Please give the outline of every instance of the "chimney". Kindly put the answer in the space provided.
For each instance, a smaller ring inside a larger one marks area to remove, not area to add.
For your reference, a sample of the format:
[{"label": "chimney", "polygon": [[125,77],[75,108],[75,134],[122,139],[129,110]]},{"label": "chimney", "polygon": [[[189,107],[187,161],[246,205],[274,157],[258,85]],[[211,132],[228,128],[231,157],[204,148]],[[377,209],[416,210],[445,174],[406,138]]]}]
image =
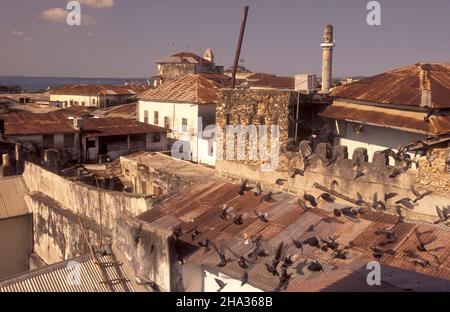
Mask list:
[{"label": "chimney", "polygon": [[419,73],[420,79],[421,103],[420,106],[425,107],[430,107],[432,106],[431,95],[431,88],[429,76],[429,71],[430,67],[429,64],[419,64],[420,68],[420,75]]},{"label": "chimney", "polygon": [[309,93],[313,92],[316,88],[316,75],[308,74],[296,74],[295,77],[295,83],[294,90],[297,91],[305,91]]}]

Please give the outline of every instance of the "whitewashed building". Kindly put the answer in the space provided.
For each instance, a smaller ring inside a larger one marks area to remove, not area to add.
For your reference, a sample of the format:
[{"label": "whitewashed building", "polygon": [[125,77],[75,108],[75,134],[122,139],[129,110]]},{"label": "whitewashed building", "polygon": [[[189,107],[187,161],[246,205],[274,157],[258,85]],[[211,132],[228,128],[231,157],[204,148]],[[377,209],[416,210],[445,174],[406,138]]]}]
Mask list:
[{"label": "whitewashed building", "polygon": [[[168,137],[172,144],[178,141],[183,143],[182,151],[184,155],[189,155],[190,160],[214,166],[215,162],[215,144],[212,138],[203,135],[203,131],[206,126],[215,124],[216,105],[219,92],[219,86],[210,80],[199,74],[194,75],[188,75],[165,83],[153,89],[146,91],[138,96],[137,119],[141,122],[158,126],[163,127],[169,130]],[[188,151],[184,150],[188,147]]]},{"label": "whitewashed building", "polygon": [[342,86],[334,89],[330,95],[335,97],[333,104],[328,107],[320,115],[330,120],[330,125],[333,129],[335,136],[335,144],[347,145],[350,156],[357,147],[367,148],[370,162],[374,152],[389,148],[396,149],[429,136],[441,135],[450,131],[450,115],[447,110],[450,106],[450,64],[444,63],[420,63],[384,73]]}]

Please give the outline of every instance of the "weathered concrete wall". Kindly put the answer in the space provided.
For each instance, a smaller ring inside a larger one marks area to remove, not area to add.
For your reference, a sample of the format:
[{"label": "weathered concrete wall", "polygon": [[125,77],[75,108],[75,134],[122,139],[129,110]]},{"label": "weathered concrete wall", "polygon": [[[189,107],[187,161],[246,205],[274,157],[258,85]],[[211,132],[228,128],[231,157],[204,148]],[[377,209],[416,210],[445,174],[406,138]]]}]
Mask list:
[{"label": "weathered concrete wall", "polygon": [[152,206],[153,198],[149,196],[102,190],[79,182],[73,182],[66,179],[44,169],[34,164],[26,162],[23,177],[26,184],[30,192],[36,191],[44,194],[50,197],[75,214],[89,216],[92,220],[98,224],[102,223],[104,227],[111,230],[115,225],[115,221],[117,216],[122,213],[126,213],[135,216],[142,213],[147,210]]},{"label": "weathered concrete wall", "polygon": [[122,170],[122,174],[124,174],[133,185],[133,191],[136,193],[156,195],[167,194],[175,192],[180,190],[195,183],[193,180],[179,176],[176,172],[169,173],[169,172],[150,167],[127,158],[121,157],[120,162]]},{"label": "weathered concrete wall", "polygon": [[[419,170],[412,169],[394,178],[388,177],[394,167],[387,165],[388,159],[382,154],[377,154],[371,163],[367,161],[367,149],[358,149],[354,154],[352,159],[348,159],[343,146],[336,146],[334,153],[340,151],[340,155],[334,163],[327,166],[323,160],[325,155],[324,144],[319,144],[311,159],[311,164],[306,171],[303,176],[298,175],[293,178],[291,177],[293,168],[303,168],[303,162],[299,153],[289,153],[289,170],[268,171],[262,171],[257,167],[241,163],[229,161],[217,161],[215,170],[219,176],[233,180],[247,179],[260,182],[267,187],[297,194],[302,194],[306,191],[317,195],[324,193],[313,186],[316,182],[328,188],[332,180],[338,181],[337,191],[356,199],[356,194],[360,193],[366,202],[372,202],[373,196],[376,192],[379,201],[383,199],[385,193],[398,193],[395,199],[387,203],[393,206],[395,201],[404,197],[415,198],[411,191],[411,187],[420,181],[420,170],[429,170],[423,164]],[[404,214],[414,219],[432,221],[436,219],[435,206],[442,207],[450,204],[450,196],[449,189],[436,191],[434,187],[427,188],[423,187],[420,191],[430,190],[434,192],[419,201],[413,211]],[[366,173],[355,181],[354,179],[355,173],[353,169],[355,162],[360,163]],[[446,182],[433,182],[445,184],[450,179],[448,174],[443,174],[442,170],[432,169],[440,172],[439,178]],[[279,177],[288,180],[283,186],[279,186],[274,183]],[[442,160],[432,164],[432,168],[436,166],[442,167]]]},{"label": "weathered concrete wall", "polygon": [[[33,213],[33,223],[34,251],[45,263],[50,264],[58,262],[90,252],[82,229],[84,229],[87,237],[92,245],[100,246],[100,229],[98,225],[87,216],[78,215],[66,207],[61,206],[60,204],[51,198],[39,192],[35,192],[27,195],[25,198],[27,205]],[[111,241],[111,232],[106,229],[102,230],[103,244]]]},{"label": "weathered concrete wall", "polygon": [[27,271],[29,268],[29,263],[28,258],[32,251],[33,244],[31,215],[27,215],[19,216],[0,220],[0,279]]},{"label": "weathered concrete wall", "polygon": [[173,236],[173,229],[179,225],[179,221],[169,216],[161,218],[157,222],[147,223],[131,217],[124,215],[117,219],[117,223],[113,235],[113,244],[116,250],[120,251],[131,266],[137,278],[143,281],[156,283],[160,291],[183,291],[181,267],[176,260],[175,243]]}]

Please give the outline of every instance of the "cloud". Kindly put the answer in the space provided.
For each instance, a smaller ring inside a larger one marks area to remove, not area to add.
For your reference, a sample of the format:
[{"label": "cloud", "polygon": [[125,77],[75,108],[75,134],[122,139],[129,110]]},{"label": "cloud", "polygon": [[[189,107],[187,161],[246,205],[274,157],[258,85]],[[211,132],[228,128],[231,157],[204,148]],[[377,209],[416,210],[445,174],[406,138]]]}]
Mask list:
[{"label": "cloud", "polygon": [[22,36],[25,34],[21,31],[19,31],[13,30],[12,32],[11,30],[11,35],[16,36]]},{"label": "cloud", "polygon": [[66,22],[67,11],[61,8],[50,8],[38,14],[38,18],[39,18],[52,22]]},{"label": "cloud", "polygon": [[78,0],[79,3],[93,8],[108,8],[114,6],[114,0]]},{"label": "cloud", "polygon": [[[38,18],[52,22],[59,22],[66,23],[67,16],[68,12],[64,9],[60,8],[51,8],[44,11],[37,15]],[[97,21],[94,17],[86,14],[82,14],[81,17],[81,24],[84,25],[94,25]]]}]

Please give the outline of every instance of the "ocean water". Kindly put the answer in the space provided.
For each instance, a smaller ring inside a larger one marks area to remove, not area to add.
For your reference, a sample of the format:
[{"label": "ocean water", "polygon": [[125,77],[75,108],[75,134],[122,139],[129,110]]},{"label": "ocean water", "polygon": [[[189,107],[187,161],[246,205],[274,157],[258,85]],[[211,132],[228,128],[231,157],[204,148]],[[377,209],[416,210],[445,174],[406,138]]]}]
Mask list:
[{"label": "ocean water", "polygon": [[53,88],[63,85],[70,84],[101,84],[122,85],[126,83],[136,83],[147,84],[147,80],[143,78],[129,78],[125,79],[115,78],[84,78],[62,77],[31,77],[9,76],[0,76],[0,85],[5,86],[12,86],[17,85],[21,87],[24,91],[29,92],[36,92]]}]

